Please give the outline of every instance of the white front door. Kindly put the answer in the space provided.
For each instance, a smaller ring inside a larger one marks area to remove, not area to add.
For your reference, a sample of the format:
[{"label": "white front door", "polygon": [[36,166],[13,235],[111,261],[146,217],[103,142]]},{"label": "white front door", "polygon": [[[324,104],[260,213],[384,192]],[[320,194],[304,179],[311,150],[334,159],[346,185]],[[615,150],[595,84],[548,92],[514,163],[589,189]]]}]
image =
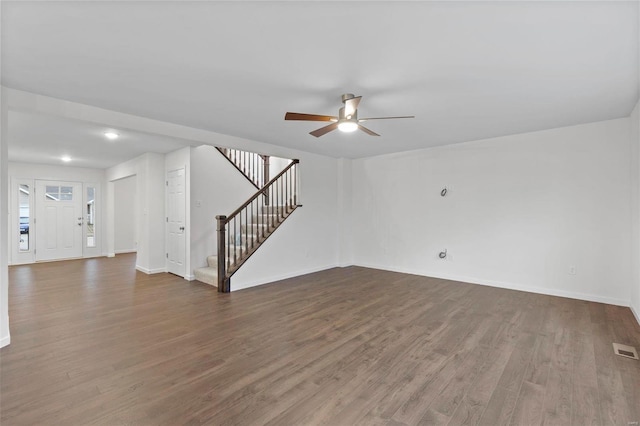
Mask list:
[{"label": "white front door", "polygon": [[166,194],[167,206],[167,271],[174,274],[184,277],[185,273],[185,214],[186,206],[185,183],[185,168],[168,172],[167,177],[167,190]]},{"label": "white front door", "polygon": [[82,257],[83,251],[82,237],[83,231],[83,216],[82,205],[83,201],[82,184],[75,182],[44,181],[37,180],[35,198],[36,216],[36,261],[43,261]]}]

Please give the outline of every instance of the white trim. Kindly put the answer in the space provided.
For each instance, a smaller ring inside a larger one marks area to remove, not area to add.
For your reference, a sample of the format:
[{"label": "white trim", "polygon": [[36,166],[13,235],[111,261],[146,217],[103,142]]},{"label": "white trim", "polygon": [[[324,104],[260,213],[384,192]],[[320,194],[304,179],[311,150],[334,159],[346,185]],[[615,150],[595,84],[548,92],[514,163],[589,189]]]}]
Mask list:
[{"label": "white trim", "polygon": [[111,258],[115,257],[115,253],[109,253],[105,256]]},{"label": "white trim", "polygon": [[613,298],[597,295],[565,291],[519,284],[508,283],[471,277],[443,274],[434,274],[418,271],[399,268],[375,265],[360,263],[356,263],[357,266],[410,274],[440,279],[456,281],[465,283],[481,285],[547,295],[581,300],[608,304],[627,307],[630,305],[628,300]]},{"label": "white trim", "polygon": [[629,307],[639,325],[640,325],[640,313],[635,309],[633,305],[630,305]]},{"label": "white trim", "polygon": [[330,269],[337,267],[337,265],[335,264],[330,265],[302,270],[290,273],[283,274],[248,282],[241,283],[239,287],[234,287],[234,280],[235,279],[231,278],[231,291],[241,290],[257,286],[274,282],[299,276],[313,273]]},{"label": "white trim", "polygon": [[188,274],[184,276],[184,279],[188,281],[194,281],[196,279],[195,276],[196,275],[190,275]]},{"label": "white trim", "polygon": [[123,249],[119,250],[115,250],[115,254],[135,253],[137,252],[137,249]]},{"label": "white trim", "polygon": [[164,273],[166,272],[166,268],[162,268],[150,269],[145,268],[138,265],[135,266],[136,270],[137,270],[144,273],[149,275],[151,274]]},{"label": "white trim", "polygon": [[9,333],[8,335],[2,338],[0,338],[0,348],[10,345],[11,337]]},{"label": "white trim", "polygon": [[101,254],[93,254],[91,255],[83,256],[83,259],[88,259],[102,257],[106,257],[105,255]]}]

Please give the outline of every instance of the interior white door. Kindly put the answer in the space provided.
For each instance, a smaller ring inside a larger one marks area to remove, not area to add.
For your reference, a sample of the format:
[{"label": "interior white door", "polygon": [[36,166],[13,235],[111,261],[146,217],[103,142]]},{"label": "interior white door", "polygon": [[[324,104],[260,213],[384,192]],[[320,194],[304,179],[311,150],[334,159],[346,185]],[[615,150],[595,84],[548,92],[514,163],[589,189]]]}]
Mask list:
[{"label": "interior white door", "polygon": [[82,257],[83,246],[82,242],[83,220],[82,206],[83,198],[81,183],[73,182],[47,181],[36,180],[35,204],[36,214],[35,218],[36,244],[36,261],[55,260]]},{"label": "interior white door", "polygon": [[185,169],[183,168],[167,172],[167,179],[166,193],[167,207],[167,262],[166,266],[168,272],[184,277],[185,275],[185,257],[186,253],[185,246],[185,216],[186,206],[185,183]]}]

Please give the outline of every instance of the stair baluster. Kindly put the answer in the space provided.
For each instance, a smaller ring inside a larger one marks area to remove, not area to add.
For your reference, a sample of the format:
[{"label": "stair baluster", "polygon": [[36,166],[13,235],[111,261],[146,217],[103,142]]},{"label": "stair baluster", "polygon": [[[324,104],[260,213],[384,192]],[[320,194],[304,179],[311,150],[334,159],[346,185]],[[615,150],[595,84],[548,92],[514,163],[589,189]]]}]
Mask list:
[{"label": "stair baluster", "polygon": [[223,148],[217,147],[215,148],[239,171],[258,189],[262,189],[269,180],[269,156],[231,148]]}]

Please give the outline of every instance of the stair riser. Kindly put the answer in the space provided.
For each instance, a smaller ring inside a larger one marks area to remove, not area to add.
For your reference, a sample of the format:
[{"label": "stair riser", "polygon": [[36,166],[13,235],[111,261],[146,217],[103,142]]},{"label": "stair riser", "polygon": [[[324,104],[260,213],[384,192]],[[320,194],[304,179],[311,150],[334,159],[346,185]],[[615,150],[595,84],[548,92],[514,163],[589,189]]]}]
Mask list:
[{"label": "stair riser", "polygon": [[[270,224],[264,223],[255,223],[251,224],[248,225],[244,224],[243,224],[241,228],[242,232],[246,234],[248,229],[250,233],[254,234],[259,233],[261,234],[268,229],[269,225]],[[253,218],[254,222],[258,218]]]},{"label": "stair riser", "polygon": [[287,207],[288,206],[262,206],[261,211],[261,213],[265,213],[268,214],[273,213],[273,214],[277,213],[281,211],[286,211]]},{"label": "stair riser", "polygon": [[[252,218],[252,222],[255,223],[265,223],[271,225],[272,220],[274,224],[283,219],[281,215],[279,214],[265,214],[263,215],[255,216],[255,214]],[[287,212],[286,211],[282,213],[286,216]]]}]

